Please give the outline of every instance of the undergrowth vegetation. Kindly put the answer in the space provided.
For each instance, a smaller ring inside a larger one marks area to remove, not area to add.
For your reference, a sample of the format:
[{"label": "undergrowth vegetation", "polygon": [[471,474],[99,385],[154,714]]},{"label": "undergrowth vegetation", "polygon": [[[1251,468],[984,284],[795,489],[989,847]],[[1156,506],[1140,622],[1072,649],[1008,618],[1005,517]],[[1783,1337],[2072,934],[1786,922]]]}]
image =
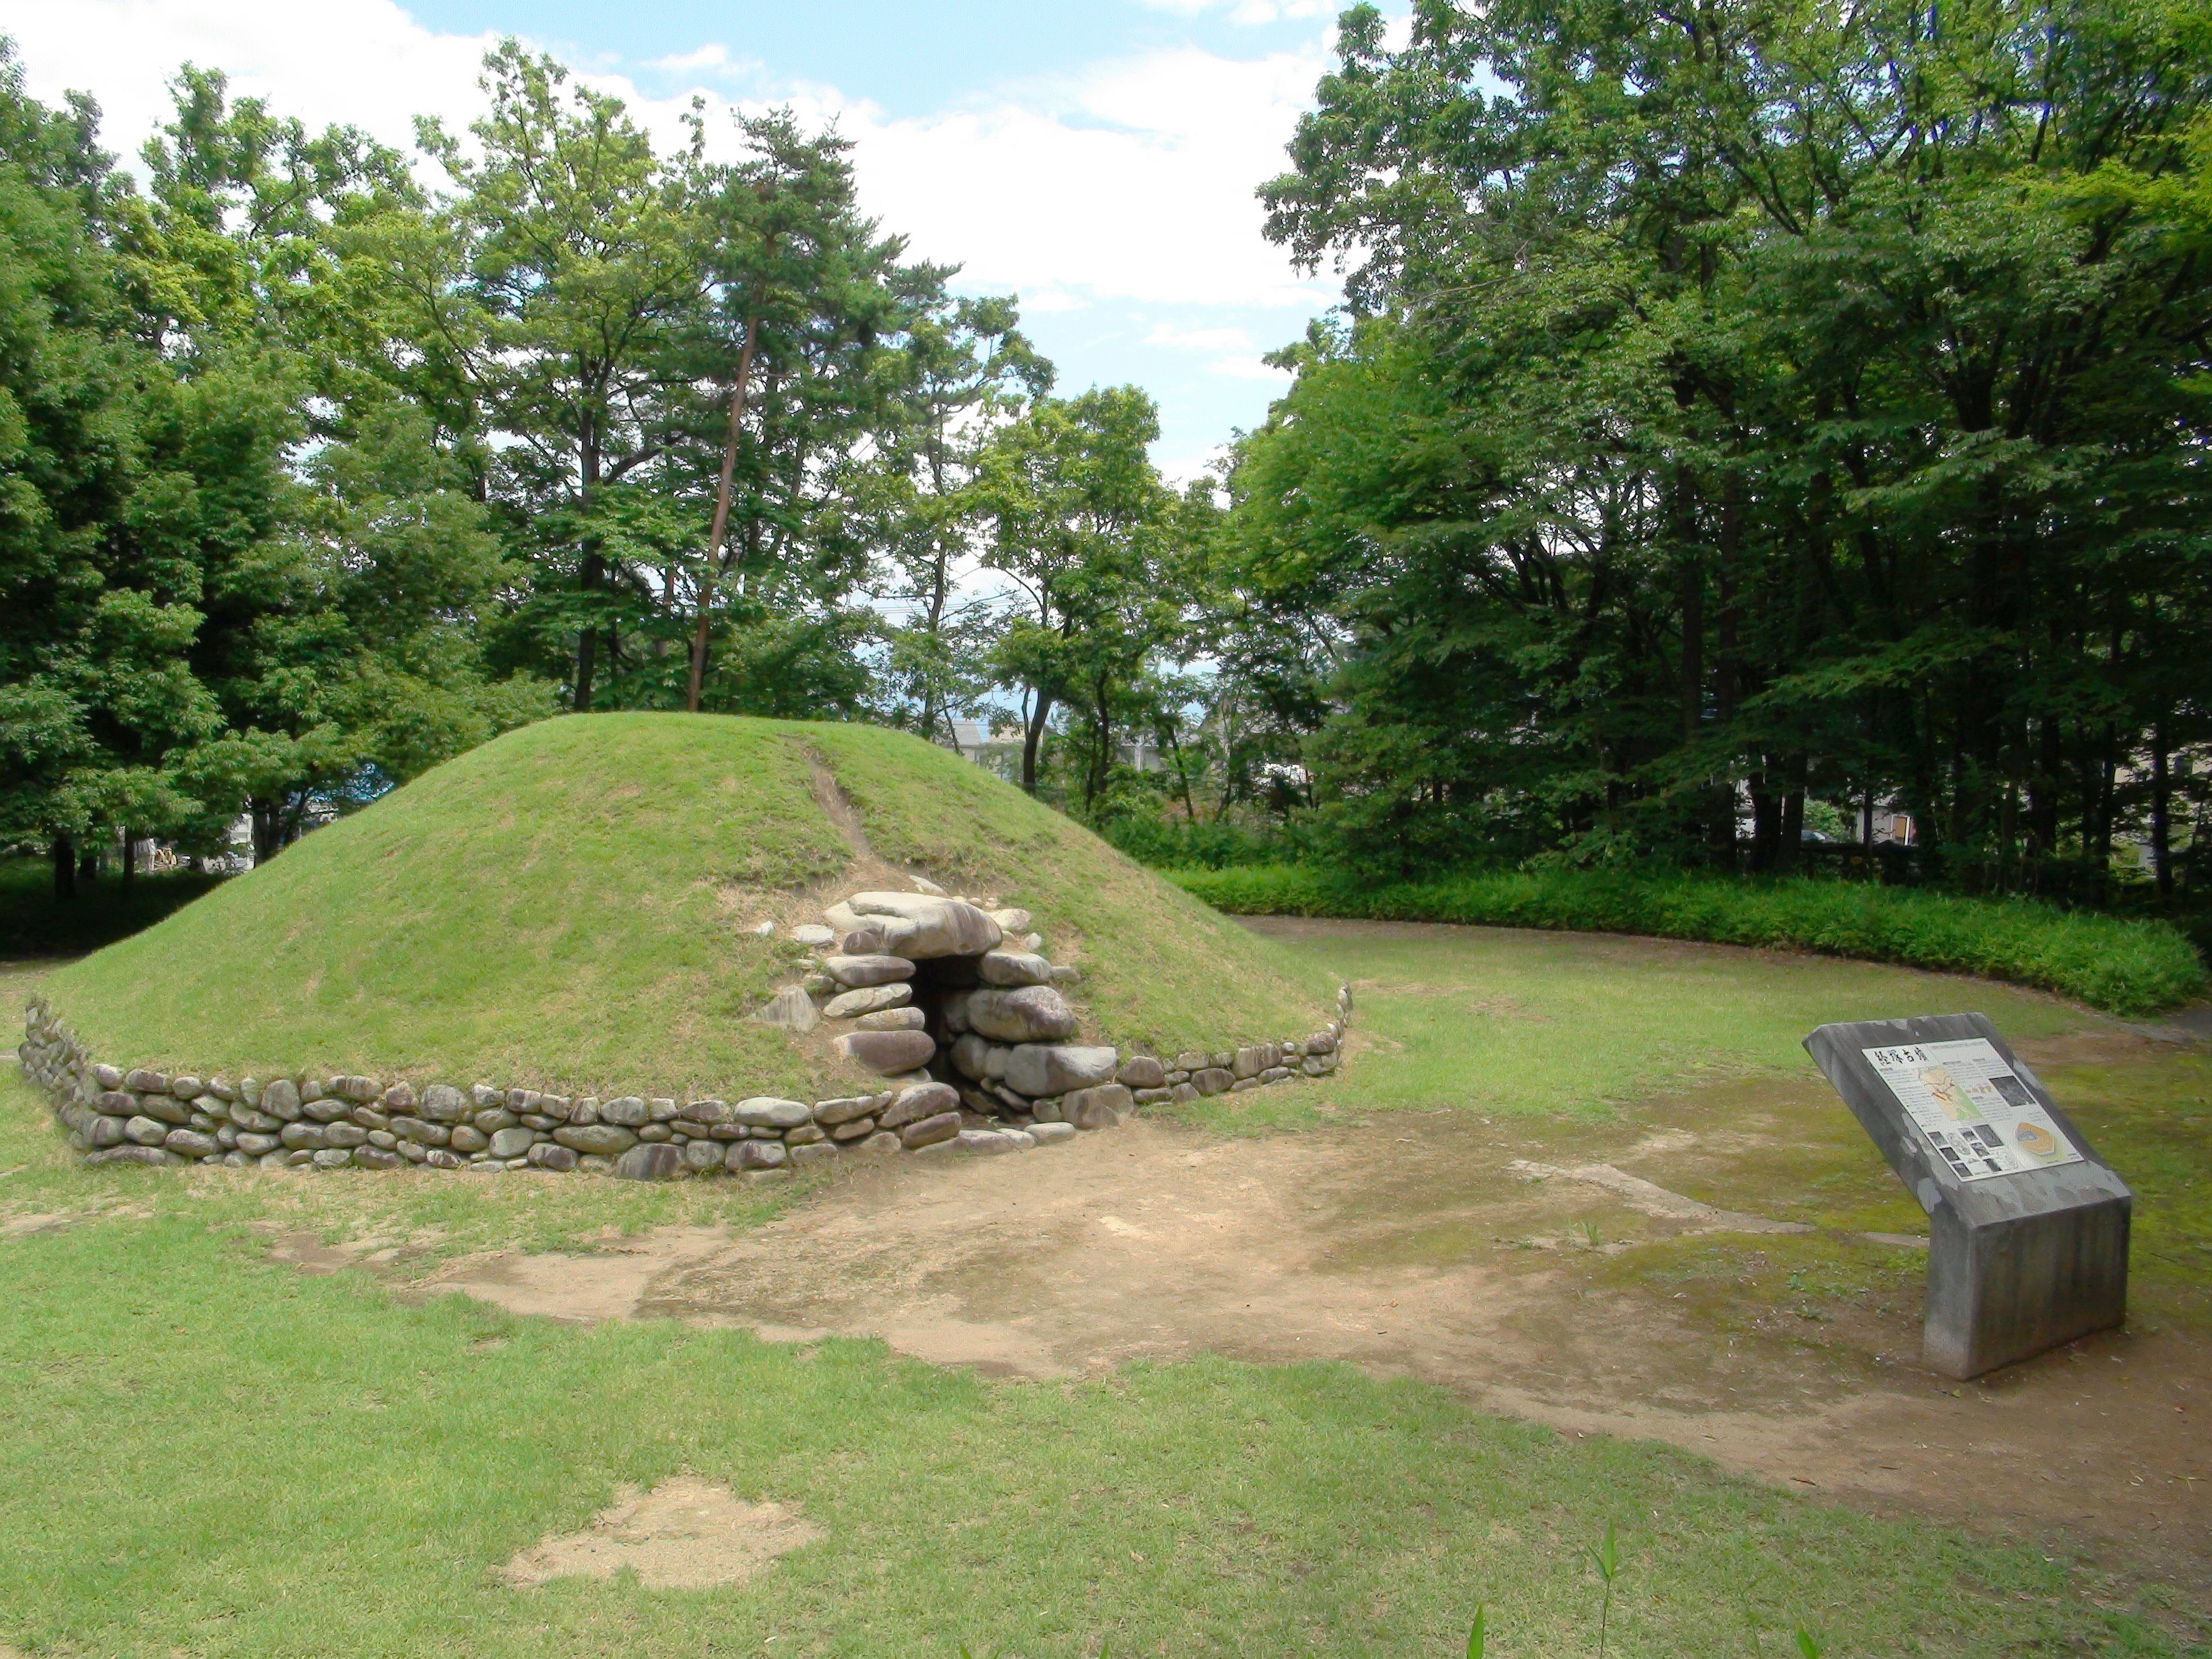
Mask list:
[{"label": "undergrowth vegetation", "polygon": [[1856,884],[1795,879],[1760,883],[1680,877],[1630,877],[1574,872],[1480,873],[1427,883],[1370,885],[1326,870],[1279,866],[1170,872],[1172,880],[1223,911],[1620,933],[1823,953],[2008,981],[2058,993],[2121,1016],[2147,1015],[2204,991],[2205,965],[2187,938],[2167,923],[2066,911],[2027,900],[1992,900]]}]

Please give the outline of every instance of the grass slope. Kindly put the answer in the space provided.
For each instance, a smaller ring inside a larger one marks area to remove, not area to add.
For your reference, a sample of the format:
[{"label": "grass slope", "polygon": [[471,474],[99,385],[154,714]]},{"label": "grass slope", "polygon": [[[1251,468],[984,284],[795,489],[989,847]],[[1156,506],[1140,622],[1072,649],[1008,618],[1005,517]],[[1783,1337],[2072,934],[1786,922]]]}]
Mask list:
[{"label": "grass slope", "polygon": [[1079,939],[1099,1032],[1121,1042],[1197,1042],[1303,1033],[1322,1018],[1323,987],[1281,948],[1252,938],[1061,817],[944,750],[878,728],[667,714],[567,717],[516,731],[446,764],[149,928],[52,976],[48,994],[97,1054],[118,1061],[267,1076],[312,1068],[463,1082],[480,1079],[571,1092],[809,1092],[838,1080],[820,1054],[746,1018],[788,966],[787,946],[744,931],[764,915],[795,921],[838,890],[853,849],[812,793],[810,754],[820,754],[860,808],[883,857],[1032,908],[1056,952]]}]

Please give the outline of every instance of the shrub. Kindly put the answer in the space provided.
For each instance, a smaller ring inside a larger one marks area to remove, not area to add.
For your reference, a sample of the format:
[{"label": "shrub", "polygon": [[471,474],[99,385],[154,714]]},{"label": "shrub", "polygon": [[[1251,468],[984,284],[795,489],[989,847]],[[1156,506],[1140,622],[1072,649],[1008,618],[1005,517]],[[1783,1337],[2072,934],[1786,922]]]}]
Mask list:
[{"label": "shrub", "polygon": [[1767,882],[1577,872],[1480,873],[1429,883],[1370,885],[1323,869],[1279,866],[1171,871],[1170,878],[1219,909],[1234,914],[1278,914],[1621,933],[1816,952],[2011,981],[2056,992],[2121,1016],[2144,1015],[2203,992],[2208,981],[2204,965],[2189,939],[2170,923],[2061,910],[2037,901],[1972,898],[1931,891],[1798,878]]}]

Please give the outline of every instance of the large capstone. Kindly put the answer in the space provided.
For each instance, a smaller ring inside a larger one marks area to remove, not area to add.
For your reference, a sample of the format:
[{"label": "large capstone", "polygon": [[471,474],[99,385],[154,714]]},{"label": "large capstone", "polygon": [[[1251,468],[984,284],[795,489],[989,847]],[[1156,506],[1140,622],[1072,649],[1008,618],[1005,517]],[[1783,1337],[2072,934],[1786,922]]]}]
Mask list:
[{"label": "large capstone", "polygon": [[1025,1043],[1013,1048],[1006,1053],[1003,1078],[1006,1086],[1031,1098],[1063,1094],[1071,1090],[1091,1087],[1112,1080],[1116,1068],[1119,1053],[1114,1048]]},{"label": "large capstone", "polygon": [[926,1031],[860,1031],[851,1032],[836,1039],[836,1047],[842,1054],[880,1076],[896,1076],[925,1065],[936,1053],[936,1042]]},{"label": "large capstone", "polygon": [[984,954],[977,963],[978,975],[985,985],[1001,988],[1014,988],[1051,983],[1054,966],[1041,955],[1025,952],[995,951]]},{"label": "large capstone", "polygon": [[1048,986],[1029,986],[1013,989],[982,988],[969,994],[964,1006],[966,1024],[972,1031],[1006,1042],[1054,1042],[1076,1034],[1077,1017],[1059,992]]},{"label": "large capstone", "polygon": [[843,907],[880,935],[884,952],[910,960],[978,956],[998,946],[1003,936],[999,924],[982,910],[956,899],[908,893],[864,893],[853,896]]}]

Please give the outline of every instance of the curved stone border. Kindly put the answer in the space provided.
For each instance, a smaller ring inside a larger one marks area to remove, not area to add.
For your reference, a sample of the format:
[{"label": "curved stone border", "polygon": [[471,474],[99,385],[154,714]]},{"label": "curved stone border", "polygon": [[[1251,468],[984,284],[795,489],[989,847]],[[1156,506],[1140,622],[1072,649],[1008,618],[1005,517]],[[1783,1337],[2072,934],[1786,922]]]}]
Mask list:
[{"label": "curved stone border", "polygon": [[520,1087],[386,1085],[367,1077],[301,1075],[264,1081],[120,1068],[96,1061],[42,997],[29,1005],[19,1058],[89,1161],[277,1166],[578,1170],[651,1181],[726,1172],[763,1183],[846,1157],[1024,1151],[1115,1125],[1133,1109],[1327,1075],[1335,1070],[1352,1004],[1348,985],[1339,988],[1337,1020],[1310,1036],[1162,1057],[1069,1042],[1078,1022],[1057,989],[1080,976],[1046,960],[1024,911],[996,911],[937,892],[854,895],[791,936],[811,953],[797,959],[805,977],[781,990],[757,1017],[805,1032],[829,1019],[853,1024],[836,1042],[842,1054],[885,1079],[881,1091],[811,1103],[763,1096],[740,1100],[561,1097]]}]

